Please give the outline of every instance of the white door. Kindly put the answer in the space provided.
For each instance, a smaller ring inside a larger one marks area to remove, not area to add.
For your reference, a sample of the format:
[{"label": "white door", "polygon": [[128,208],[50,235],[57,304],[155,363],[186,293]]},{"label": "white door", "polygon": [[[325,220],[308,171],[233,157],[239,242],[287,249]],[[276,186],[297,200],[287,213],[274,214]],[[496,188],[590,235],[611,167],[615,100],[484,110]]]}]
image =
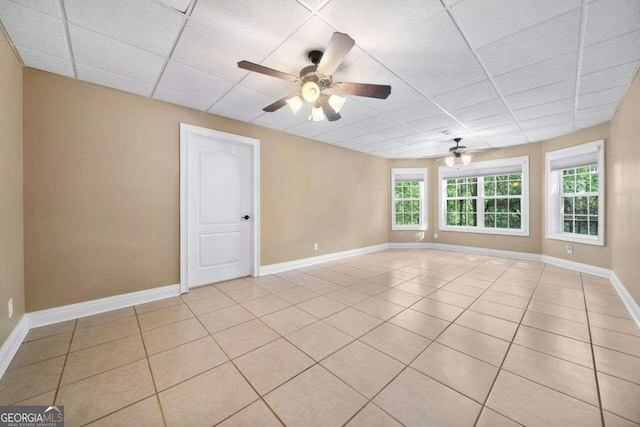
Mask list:
[{"label": "white door", "polygon": [[186,151],[186,178],[186,230],[187,238],[186,247],[187,255],[186,276],[188,288],[249,275],[251,268],[252,255],[253,209],[253,147],[233,140],[241,137],[198,128],[193,132],[182,132],[183,151]]}]

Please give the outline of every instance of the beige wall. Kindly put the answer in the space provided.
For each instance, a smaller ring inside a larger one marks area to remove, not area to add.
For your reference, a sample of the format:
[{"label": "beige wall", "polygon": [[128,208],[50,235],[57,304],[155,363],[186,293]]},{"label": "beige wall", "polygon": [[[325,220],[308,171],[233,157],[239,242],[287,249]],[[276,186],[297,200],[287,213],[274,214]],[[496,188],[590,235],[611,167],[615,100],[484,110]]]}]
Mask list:
[{"label": "beige wall", "polygon": [[[25,260],[27,311],[32,311],[175,283],[179,283],[179,126],[182,122],[261,139],[261,262],[265,265],[387,242],[389,182],[386,178],[387,160],[162,102],[31,69],[24,68]],[[320,251],[313,251],[313,242],[319,242]]]},{"label": "beige wall", "polygon": [[608,201],[608,231],[612,249],[612,268],[621,281],[637,302],[640,303],[640,189],[638,185],[640,181],[640,74],[634,80],[611,123],[611,142],[606,153],[608,157],[607,163],[610,169],[608,174],[610,194]]},{"label": "beige wall", "polygon": [[[22,65],[13,51],[3,33],[0,32],[0,345],[4,342],[24,312],[24,273],[23,250],[23,159],[22,144],[23,136]],[[14,315],[10,320],[7,314],[9,298],[14,299]]]}]

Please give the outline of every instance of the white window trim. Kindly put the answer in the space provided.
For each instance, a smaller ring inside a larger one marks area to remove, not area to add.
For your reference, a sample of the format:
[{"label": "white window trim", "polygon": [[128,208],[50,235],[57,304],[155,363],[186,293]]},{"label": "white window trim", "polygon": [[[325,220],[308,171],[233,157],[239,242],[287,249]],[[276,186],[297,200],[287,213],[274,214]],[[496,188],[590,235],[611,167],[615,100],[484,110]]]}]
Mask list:
[{"label": "white window trim", "polygon": [[[545,158],[545,170],[546,190],[545,194],[546,212],[546,238],[556,240],[600,246],[605,246],[605,158],[604,139],[595,141],[564,149],[554,151],[546,153]],[[598,156],[598,236],[584,236],[573,233],[565,233],[560,225],[562,214],[559,205],[559,199],[555,204],[552,198],[560,198],[561,177],[558,173],[558,179],[551,179],[551,163],[555,160],[591,153],[597,150]]]},{"label": "white window trim", "polygon": [[[390,189],[391,201],[391,222],[392,230],[397,231],[423,231],[428,230],[428,168],[391,168],[391,185]],[[423,175],[423,182],[421,198],[420,224],[416,225],[396,225],[395,204],[395,174],[401,175],[405,174],[416,175]]]},{"label": "white window trim", "polygon": [[[456,226],[448,226],[446,222],[446,208],[445,204],[446,196],[446,188],[443,184],[443,179],[450,179],[444,177],[445,172],[449,172],[452,167],[446,166],[440,166],[438,170],[439,230],[444,231],[487,234],[519,236],[529,236],[529,156],[523,156],[519,157],[493,160],[472,163],[468,165],[459,165],[455,168],[469,177],[468,172],[473,172],[474,170],[483,171],[485,175],[492,175],[491,169],[496,169],[496,175],[502,174],[499,169],[508,166],[520,166],[522,170],[521,218],[521,229],[484,228],[484,203],[477,203],[477,222],[478,226],[474,227]],[[479,192],[484,192],[483,178],[478,178],[478,201],[484,200],[484,195]]]}]

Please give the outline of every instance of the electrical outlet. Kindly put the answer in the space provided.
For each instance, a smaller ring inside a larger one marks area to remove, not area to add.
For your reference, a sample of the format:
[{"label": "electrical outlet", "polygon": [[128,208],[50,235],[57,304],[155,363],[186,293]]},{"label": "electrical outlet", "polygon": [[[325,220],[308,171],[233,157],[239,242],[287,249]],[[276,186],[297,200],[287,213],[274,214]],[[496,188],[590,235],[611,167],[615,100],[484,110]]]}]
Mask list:
[{"label": "electrical outlet", "polygon": [[438,239],[438,233],[437,232],[433,234],[434,239]]},{"label": "electrical outlet", "polygon": [[12,318],[14,309],[13,306],[13,298],[11,298],[8,302],[8,317],[11,318]]},{"label": "electrical outlet", "polygon": [[319,246],[317,242],[315,243],[314,244],[314,251],[317,251],[319,248]]},{"label": "electrical outlet", "polygon": [[573,247],[570,245],[566,245],[566,250],[567,254],[572,254],[573,252]]}]

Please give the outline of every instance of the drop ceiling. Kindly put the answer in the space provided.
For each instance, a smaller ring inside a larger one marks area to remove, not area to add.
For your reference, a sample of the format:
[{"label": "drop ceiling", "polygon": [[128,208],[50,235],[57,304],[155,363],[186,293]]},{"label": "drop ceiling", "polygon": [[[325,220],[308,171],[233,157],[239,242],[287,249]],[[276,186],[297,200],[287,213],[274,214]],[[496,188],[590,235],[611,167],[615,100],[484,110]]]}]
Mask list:
[{"label": "drop ceiling", "polygon": [[[408,158],[445,154],[453,137],[461,137],[471,149],[511,146],[539,141],[611,120],[640,64],[640,0],[165,0],[1,0],[0,19],[26,66],[102,85],[387,158]],[[275,113],[263,113],[262,108],[296,89],[286,82],[238,69],[236,63],[244,59],[294,74],[309,64],[307,51],[324,48],[335,30],[354,37],[356,45],[334,76],[334,81],[352,81],[392,85],[392,93],[387,100],[349,97],[338,122],[308,122],[302,108],[296,116],[286,107]]]}]

